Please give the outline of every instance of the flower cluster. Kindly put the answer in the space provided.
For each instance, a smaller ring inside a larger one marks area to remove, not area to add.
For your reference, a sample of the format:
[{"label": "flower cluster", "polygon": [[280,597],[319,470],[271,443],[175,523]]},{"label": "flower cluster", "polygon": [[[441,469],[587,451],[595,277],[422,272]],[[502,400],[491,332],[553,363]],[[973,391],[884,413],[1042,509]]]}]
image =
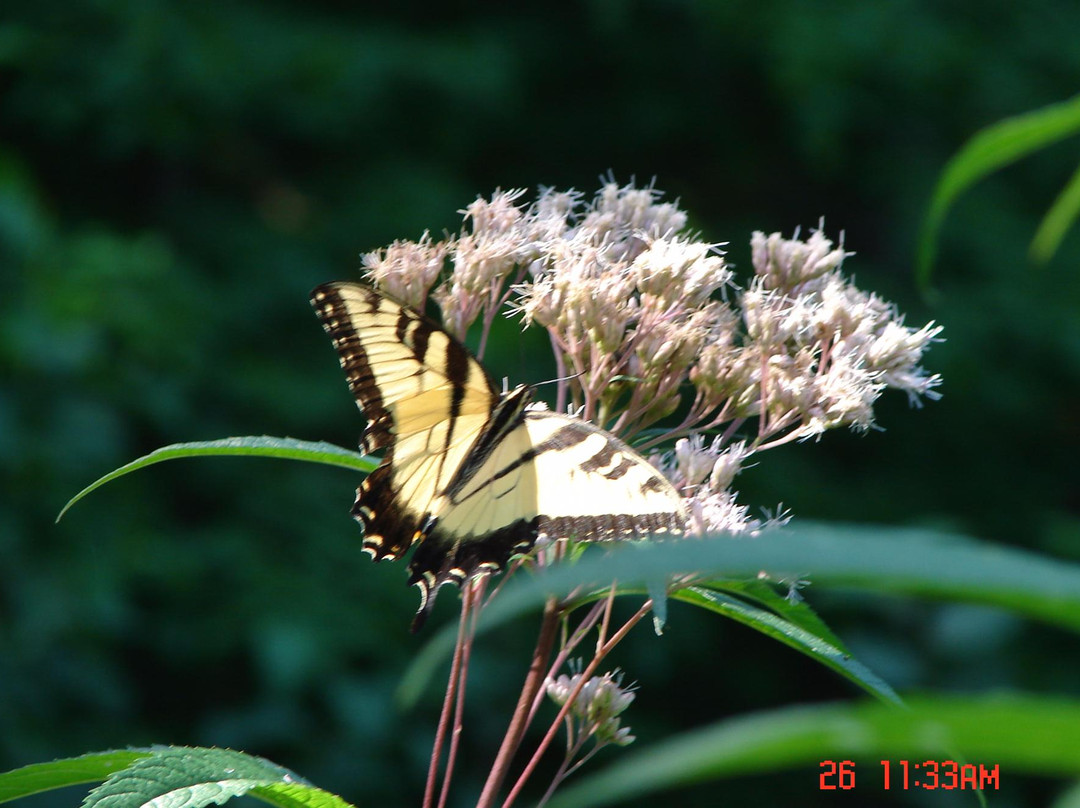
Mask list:
[{"label": "flower cluster", "polygon": [[[363,258],[369,278],[390,294],[422,310],[428,294],[439,304],[445,328],[462,340],[472,323],[481,320],[480,356],[495,316],[507,308],[527,325],[537,324],[548,331],[557,368],[556,410],[570,410],[632,441],[652,426],[654,434],[637,445],[643,451],[678,439],[674,455],[651,458],[687,496],[697,529],[703,532],[754,533],[763,526],[737,504],[730,483],[750,455],[786,442],[814,437],[838,426],[866,430],[874,423],[874,404],[887,388],[902,390],[913,402],[936,397],[940,378],[921,369],[922,355],[941,332],[939,326],[908,327],[893,305],[859,289],[840,272],[847,253],[817,229],[805,240],[755,232],[751,239],[753,272],[740,289],[718,244],[701,241],[686,231],[687,215],[654,189],[608,183],[588,201],[580,193],[543,189],[532,204],[522,204],[523,191],[497,191],[490,200],[479,198],[465,209],[462,233],[435,243],[427,233],[417,242],[396,242]],[[677,423],[656,430],[657,423],[674,416]]]},{"label": "flower cluster", "polygon": [[635,696],[632,686],[622,687],[622,672],[616,671],[591,677],[581,684],[583,674],[561,675],[555,679],[547,679],[546,688],[549,698],[560,707],[564,705],[574,692],[578,693],[572,704],[569,715],[575,723],[573,737],[582,743],[589,738],[595,738],[596,748],[609,744],[627,746],[635,740],[628,727],[620,726],[620,716],[634,700]]}]

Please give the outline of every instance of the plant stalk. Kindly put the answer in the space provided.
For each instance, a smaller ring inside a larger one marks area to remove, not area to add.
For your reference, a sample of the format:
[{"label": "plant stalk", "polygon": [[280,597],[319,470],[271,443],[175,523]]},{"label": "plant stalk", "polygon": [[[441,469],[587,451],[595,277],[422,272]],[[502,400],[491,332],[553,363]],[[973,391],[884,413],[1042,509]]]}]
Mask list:
[{"label": "plant stalk", "polygon": [[491,808],[505,779],[528,724],[530,709],[536,694],[543,685],[549,659],[556,637],[560,614],[557,599],[552,595],[545,604],[539,635],[526,678],[517,704],[506,733],[477,804],[477,808]]}]

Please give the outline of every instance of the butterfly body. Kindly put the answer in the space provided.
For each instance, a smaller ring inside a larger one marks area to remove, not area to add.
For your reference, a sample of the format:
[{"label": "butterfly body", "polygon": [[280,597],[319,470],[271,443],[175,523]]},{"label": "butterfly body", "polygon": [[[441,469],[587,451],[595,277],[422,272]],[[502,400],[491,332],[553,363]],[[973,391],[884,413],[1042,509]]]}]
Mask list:
[{"label": "butterfly body", "polygon": [[466,348],[425,316],[361,283],[331,283],[314,289],[311,301],[336,348],[351,390],[369,421],[361,443],[365,453],[383,451],[382,463],[360,485],[352,514],[364,525],[363,549],[376,560],[397,558],[418,543],[410,563],[410,582],[421,589],[421,604],[413,630],[423,622],[439,587],[448,582],[462,584],[474,575],[501,570],[512,555],[528,552],[539,539],[606,540],[684,531],[688,516],[680,495],[658,471],[620,440],[585,420],[529,407],[531,390],[523,386],[501,396],[487,373]]}]

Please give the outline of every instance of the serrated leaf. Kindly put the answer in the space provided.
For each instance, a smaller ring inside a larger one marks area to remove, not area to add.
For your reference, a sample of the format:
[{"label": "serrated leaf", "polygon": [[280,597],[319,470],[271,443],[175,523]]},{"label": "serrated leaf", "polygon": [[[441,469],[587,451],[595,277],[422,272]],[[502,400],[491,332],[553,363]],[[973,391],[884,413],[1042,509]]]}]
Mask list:
[{"label": "serrated leaf", "polygon": [[73,505],[91,492],[110,481],[147,466],[168,460],[197,457],[216,456],[252,456],[305,461],[341,467],[366,473],[373,471],[380,461],[326,442],[312,442],[289,438],[279,438],[267,436],[250,436],[229,438],[211,441],[175,444],[158,449],[103,476],[85,488],[68,501],[57,516],[57,523]]},{"label": "serrated leaf", "polygon": [[101,785],[92,790],[83,802],[83,808],[198,808],[211,804],[221,804],[258,786],[308,784],[289,770],[263,759],[232,750],[185,747],[154,748],[151,753],[112,775]]},{"label": "serrated leaf", "polygon": [[250,791],[250,795],[281,808],[354,808],[351,804],[335,794],[302,783],[290,784],[278,784],[257,786]]},{"label": "serrated leaf", "polygon": [[0,803],[55,789],[102,781],[112,774],[129,766],[139,759],[152,754],[150,749],[134,749],[130,750],[113,750],[29,765],[0,774]]},{"label": "serrated leaf", "polygon": [[147,749],[115,750],[27,766],[0,775],[0,803],[58,788],[105,780],[102,785],[92,790],[83,802],[84,808],[180,808],[197,808],[210,804],[220,804],[236,796],[247,794],[279,808],[354,808],[339,796],[313,786],[287,769],[264,759],[228,749],[181,747],[155,747]]},{"label": "serrated leaf", "polygon": [[1002,696],[910,698],[907,710],[874,703],[796,707],[738,717],[629,753],[607,769],[567,788],[548,804],[552,808],[607,805],[632,797],[636,800],[659,789],[717,778],[806,766],[817,775],[819,762],[828,759],[855,760],[859,774],[872,767],[879,777],[881,759],[955,760],[962,754],[965,762],[998,768],[999,777],[1009,772],[1080,777],[1080,701],[1021,695]]}]

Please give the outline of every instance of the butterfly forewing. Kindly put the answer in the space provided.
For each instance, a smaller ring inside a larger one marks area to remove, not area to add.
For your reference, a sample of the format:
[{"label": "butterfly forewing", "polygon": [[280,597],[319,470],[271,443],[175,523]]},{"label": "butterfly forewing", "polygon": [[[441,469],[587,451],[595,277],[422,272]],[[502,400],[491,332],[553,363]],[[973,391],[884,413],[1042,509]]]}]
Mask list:
[{"label": "butterfly forewing", "polygon": [[352,392],[368,420],[362,445],[367,452],[385,449],[382,466],[362,483],[353,513],[365,523],[364,548],[376,558],[400,556],[419,537],[434,500],[464,460],[499,398],[482,367],[453,339],[427,318],[366,286],[344,283],[322,285],[313,292],[312,303],[334,344]]}]

